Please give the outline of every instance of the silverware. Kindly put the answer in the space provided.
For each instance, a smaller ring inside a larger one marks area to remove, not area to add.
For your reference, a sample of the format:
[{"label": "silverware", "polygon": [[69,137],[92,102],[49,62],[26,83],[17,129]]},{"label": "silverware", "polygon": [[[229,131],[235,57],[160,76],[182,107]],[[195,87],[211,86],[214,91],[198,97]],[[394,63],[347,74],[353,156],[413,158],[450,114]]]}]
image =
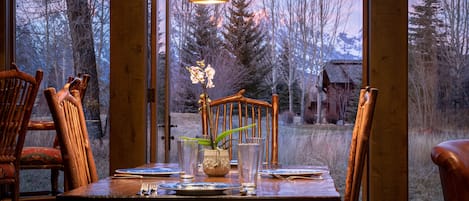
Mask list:
[{"label": "silverware", "polygon": [[143,193],[146,197],[147,196],[151,195],[152,191],[151,186],[152,185],[147,183],[147,187],[145,192]]},{"label": "silverware", "polygon": [[281,175],[277,174],[273,174],[273,176],[277,178],[286,180],[290,181],[296,179],[300,179],[317,180],[322,180],[325,179],[321,176],[304,176],[294,175],[285,177]]},{"label": "silverware", "polygon": [[156,183],[151,183],[143,182],[141,185],[140,189],[137,193],[137,195],[142,196],[149,196],[153,194],[157,195],[158,184]]},{"label": "silverware", "polygon": [[302,179],[317,180],[323,180],[323,177],[321,176],[308,176],[310,177],[306,176],[290,176],[286,178],[287,180]]},{"label": "silverware", "polygon": [[145,178],[141,175],[137,175],[127,174],[115,174],[110,178],[117,179],[122,179],[120,178],[124,179],[139,178]]},{"label": "silverware", "polygon": [[137,195],[146,195],[148,193],[149,187],[149,183],[144,182],[143,184],[142,182],[140,189],[137,193]]},{"label": "silverware", "polygon": [[151,183],[149,189],[150,187],[150,194],[155,194],[156,196],[157,192],[158,184],[156,183]]}]

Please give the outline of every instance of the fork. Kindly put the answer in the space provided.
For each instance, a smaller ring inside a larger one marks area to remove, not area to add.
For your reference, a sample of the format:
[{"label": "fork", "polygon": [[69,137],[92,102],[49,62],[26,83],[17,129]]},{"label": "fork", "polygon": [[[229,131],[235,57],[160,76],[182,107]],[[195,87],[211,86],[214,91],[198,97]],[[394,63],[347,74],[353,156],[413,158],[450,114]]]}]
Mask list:
[{"label": "fork", "polygon": [[143,184],[142,182],[140,189],[137,193],[137,195],[148,195],[149,191],[149,184],[145,182]]},{"label": "fork", "polygon": [[309,176],[298,176],[296,175],[285,177],[282,176],[277,174],[273,174],[273,176],[277,178],[286,180],[290,181],[296,179],[300,179],[317,180],[323,180],[323,177],[321,176],[317,176],[313,177]]},{"label": "fork", "polygon": [[309,176],[290,176],[286,178],[287,180],[302,179],[317,180],[323,180],[323,177],[321,176],[317,176],[313,177]]},{"label": "fork", "polygon": [[154,193],[156,196],[157,192],[157,185],[158,187],[157,183],[151,183],[149,186],[149,195],[150,195]]}]

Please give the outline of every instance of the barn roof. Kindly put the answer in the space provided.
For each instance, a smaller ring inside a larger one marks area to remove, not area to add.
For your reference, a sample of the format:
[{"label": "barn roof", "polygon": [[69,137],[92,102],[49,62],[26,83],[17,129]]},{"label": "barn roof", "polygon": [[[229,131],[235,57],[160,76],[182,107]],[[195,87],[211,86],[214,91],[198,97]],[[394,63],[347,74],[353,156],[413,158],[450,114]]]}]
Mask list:
[{"label": "barn roof", "polygon": [[328,82],[330,82],[326,84],[345,84],[350,83],[354,85],[358,85],[361,83],[362,69],[362,60],[332,60],[326,64],[324,71],[324,76]]}]

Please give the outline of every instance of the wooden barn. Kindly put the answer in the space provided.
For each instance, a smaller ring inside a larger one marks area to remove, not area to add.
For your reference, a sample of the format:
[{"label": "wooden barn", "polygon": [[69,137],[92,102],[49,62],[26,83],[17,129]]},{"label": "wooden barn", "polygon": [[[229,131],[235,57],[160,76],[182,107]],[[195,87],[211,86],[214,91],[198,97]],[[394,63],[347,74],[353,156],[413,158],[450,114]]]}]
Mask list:
[{"label": "wooden barn", "polygon": [[361,85],[362,69],[362,60],[333,60],[328,62],[323,72],[323,89],[326,94],[326,101],[325,110],[326,115],[325,117],[327,122],[337,124],[351,123],[353,119],[356,103],[358,91]]}]

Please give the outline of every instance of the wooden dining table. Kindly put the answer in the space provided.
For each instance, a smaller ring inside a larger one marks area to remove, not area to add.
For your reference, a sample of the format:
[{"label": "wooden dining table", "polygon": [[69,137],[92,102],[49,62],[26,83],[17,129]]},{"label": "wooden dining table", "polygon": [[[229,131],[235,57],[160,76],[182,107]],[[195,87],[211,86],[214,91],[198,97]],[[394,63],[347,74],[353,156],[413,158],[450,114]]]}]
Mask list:
[{"label": "wooden dining table", "polygon": [[[289,180],[275,177],[268,175],[259,175],[257,183],[257,190],[256,195],[246,195],[240,192],[239,188],[232,188],[223,191],[219,194],[213,195],[196,194],[182,195],[173,190],[170,190],[158,188],[156,192],[149,195],[143,195],[139,194],[142,184],[145,183],[158,185],[163,184],[170,184],[182,182],[178,174],[167,176],[144,176],[141,178],[132,177],[112,176],[102,179],[94,183],[89,184],[58,195],[55,199],[64,201],[83,200],[92,200],[96,201],[103,200],[169,200],[173,201],[178,200],[228,200],[232,201],[241,200],[300,200],[323,201],[341,201],[340,195],[336,189],[334,182],[330,175],[327,167],[319,166],[286,166],[281,168],[311,169],[324,170],[320,178],[310,179],[306,179],[302,178]],[[238,174],[236,168],[232,168],[228,174],[223,177],[208,177],[201,172],[191,181],[195,182],[201,182],[230,184],[234,186],[239,186]],[[150,163],[139,167],[148,168],[163,167],[174,168],[178,164]]]}]

